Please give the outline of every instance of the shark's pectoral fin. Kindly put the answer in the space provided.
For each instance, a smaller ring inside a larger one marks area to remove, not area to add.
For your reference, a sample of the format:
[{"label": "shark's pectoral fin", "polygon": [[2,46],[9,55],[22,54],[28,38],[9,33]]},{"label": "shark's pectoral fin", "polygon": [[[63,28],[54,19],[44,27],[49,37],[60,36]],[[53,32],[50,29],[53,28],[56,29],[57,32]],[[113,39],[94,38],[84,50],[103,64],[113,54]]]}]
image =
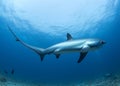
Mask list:
[{"label": "shark's pectoral fin", "polygon": [[88,52],[82,52],[81,51],[80,56],[77,62],[79,63],[84,59]]},{"label": "shark's pectoral fin", "polygon": [[61,54],[55,54],[56,58],[59,59],[60,55]]},{"label": "shark's pectoral fin", "polygon": [[67,33],[67,40],[72,40],[72,37],[70,33]]}]

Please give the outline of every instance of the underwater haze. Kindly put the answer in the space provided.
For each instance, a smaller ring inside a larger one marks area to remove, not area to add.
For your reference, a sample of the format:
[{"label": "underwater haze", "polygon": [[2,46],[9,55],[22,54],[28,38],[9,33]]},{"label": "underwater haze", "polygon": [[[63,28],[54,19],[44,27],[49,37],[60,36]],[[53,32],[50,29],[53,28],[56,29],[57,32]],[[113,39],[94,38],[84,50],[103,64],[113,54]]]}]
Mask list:
[{"label": "underwater haze", "polygon": [[[120,0],[0,0],[0,73],[8,77],[18,80],[23,80],[44,83],[75,83],[83,81],[95,79],[108,73],[120,73]],[[80,63],[76,63],[79,57],[79,53],[72,53],[62,54],[58,60],[53,54],[47,55],[41,63],[40,57],[36,53],[22,45],[18,42],[15,41],[15,39],[8,29],[8,24],[11,28],[20,39],[26,43],[35,46],[42,48],[46,48],[52,45],[62,42],[66,41],[66,34],[69,33],[73,36],[74,39],[95,38],[101,39],[106,41],[106,44],[101,48],[93,52],[89,52],[85,59]],[[14,70],[14,75],[9,74],[13,68]]]}]

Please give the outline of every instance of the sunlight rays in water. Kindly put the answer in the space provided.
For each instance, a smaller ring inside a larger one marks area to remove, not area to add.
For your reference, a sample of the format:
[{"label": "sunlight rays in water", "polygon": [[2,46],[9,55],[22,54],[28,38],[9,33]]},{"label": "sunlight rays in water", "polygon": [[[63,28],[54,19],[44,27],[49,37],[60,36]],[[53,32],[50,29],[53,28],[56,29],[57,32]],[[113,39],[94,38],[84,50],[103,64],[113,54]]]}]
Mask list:
[{"label": "sunlight rays in water", "polygon": [[[85,0],[71,0],[73,1],[65,0],[67,1],[62,0],[58,1],[54,0],[48,1],[50,0],[30,0],[32,1],[26,0],[19,0],[21,1],[15,0],[11,0],[6,4],[4,3],[5,6],[3,6],[4,10],[5,11],[3,15],[8,12],[9,14],[6,18],[6,20],[14,22],[12,23],[19,28],[24,28],[24,31],[29,31],[29,30],[34,28],[37,32],[38,31],[49,34],[50,35],[58,35],[60,36],[65,34],[68,32],[69,32],[76,35],[76,36],[83,35],[86,33],[88,35],[96,33],[96,32],[101,29],[99,27],[103,22],[108,21],[107,18],[109,21],[113,21],[110,19],[113,14],[114,16],[114,8],[113,9],[111,8],[115,7],[118,2],[117,0],[113,1],[114,0],[110,0],[109,2],[106,0],[95,0],[91,1]],[[114,3],[112,4],[110,3]],[[112,18],[114,18],[113,16]],[[33,28],[30,28],[31,27]],[[23,29],[22,30],[23,32]]]}]

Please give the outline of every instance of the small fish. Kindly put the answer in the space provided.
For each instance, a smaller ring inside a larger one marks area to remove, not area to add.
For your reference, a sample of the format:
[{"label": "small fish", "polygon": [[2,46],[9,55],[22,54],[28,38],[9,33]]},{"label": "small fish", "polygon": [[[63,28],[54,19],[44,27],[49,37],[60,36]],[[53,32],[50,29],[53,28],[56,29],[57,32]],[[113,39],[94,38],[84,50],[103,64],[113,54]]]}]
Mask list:
[{"label": "small fish", "polygon": [[14,69],[12,69],[11,72],[12,76],[14,73]]}]

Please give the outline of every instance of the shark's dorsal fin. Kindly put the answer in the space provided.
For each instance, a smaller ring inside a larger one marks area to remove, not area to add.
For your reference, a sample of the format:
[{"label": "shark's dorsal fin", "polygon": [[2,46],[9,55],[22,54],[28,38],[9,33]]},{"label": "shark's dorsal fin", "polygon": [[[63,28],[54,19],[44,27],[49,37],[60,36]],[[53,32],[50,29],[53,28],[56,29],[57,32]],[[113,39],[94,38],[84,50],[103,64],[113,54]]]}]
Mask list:
[{"label": "shark's dorsal fin", "polygon": [[67,33],[67,40],[72,40],[72,37],[70,33]]}]

